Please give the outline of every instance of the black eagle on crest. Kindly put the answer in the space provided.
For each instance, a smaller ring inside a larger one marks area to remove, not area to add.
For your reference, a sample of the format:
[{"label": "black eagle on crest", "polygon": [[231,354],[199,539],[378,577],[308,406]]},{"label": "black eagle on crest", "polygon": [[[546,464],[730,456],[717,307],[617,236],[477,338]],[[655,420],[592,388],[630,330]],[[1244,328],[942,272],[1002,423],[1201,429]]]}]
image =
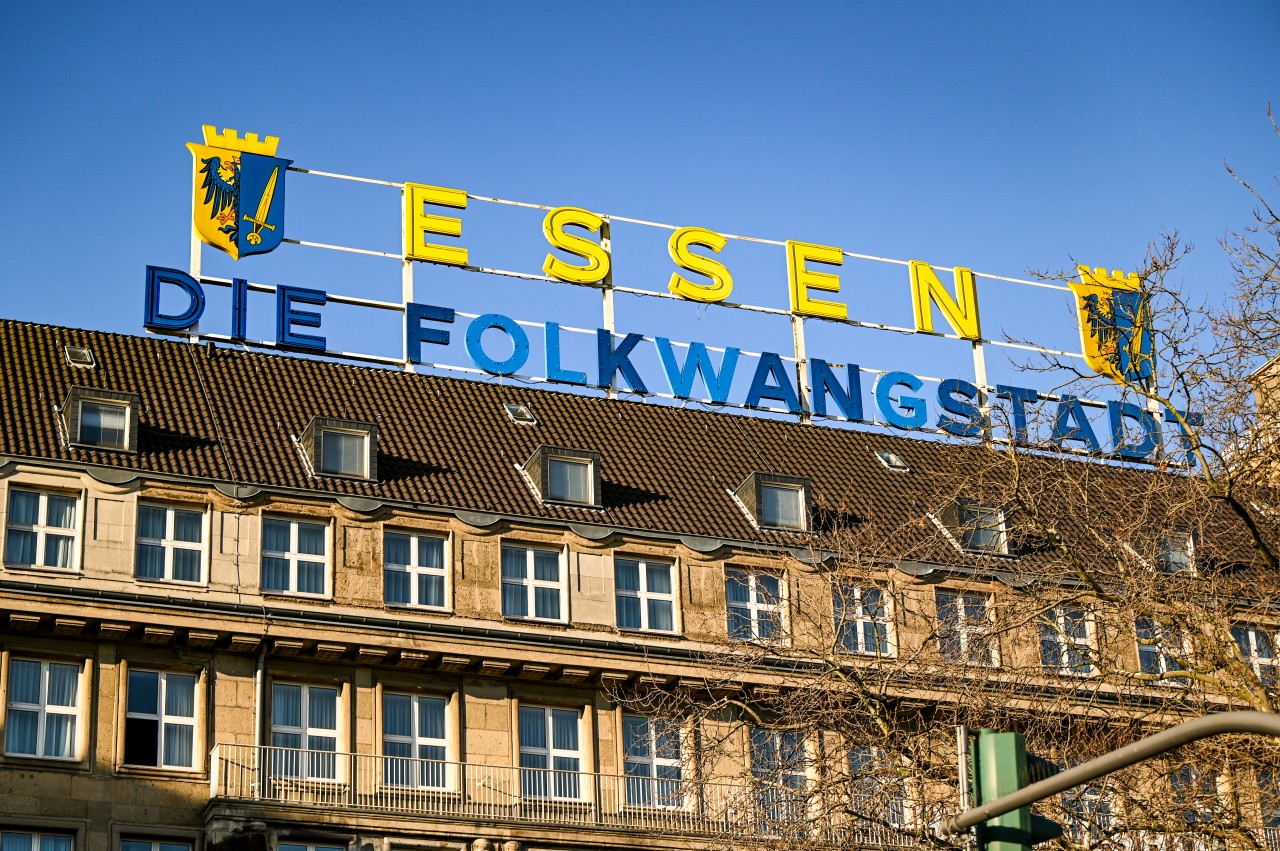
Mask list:
[{"label": "black eagle on crest", "polygon": [[205,190],[204,205],[212,204],[210,217],[216,219],[226,208],[231,208],[233,215],[231,222],[218,229],[229,236],[233,243],[237,239],[240,186],[240,166],[238,160],[231,160],[229,165],[233,173],[230,179],[224,179],[221,175],[222,162],[220,157],[214,156],[207,159],[200,159],[202,166],[200,172],[204,177],[200,188]]}]

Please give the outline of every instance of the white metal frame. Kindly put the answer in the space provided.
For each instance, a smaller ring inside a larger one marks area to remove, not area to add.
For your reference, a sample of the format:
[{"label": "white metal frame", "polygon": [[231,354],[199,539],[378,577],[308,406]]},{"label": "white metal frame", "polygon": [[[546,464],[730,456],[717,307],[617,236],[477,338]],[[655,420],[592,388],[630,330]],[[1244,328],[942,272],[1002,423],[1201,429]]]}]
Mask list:
[{"label": "white metal frame", "polygon": [[[447,611],[451,609],[451,597],[452,591],[451,572],[450,540],[448,536],[405,529],[385,528],[383,546],[384,591],[383,600],[387,606],[407,607],[437,611]],[[409,576],[410,600],[402,602],[387,599],[385,575],[388,571],[405,573]],[[425,604],[419,598],[419,576],[436,576],[442,579],[442,601],[440,605]],[[387,559],[386,539],[392,535],[407,538],[409,542],[410,564],[393,563]],[[437,567],[422,565],[422,544],[424,540],[439,541],[441,545],[441,565]]]},{"label": "white metal frame", "polygon": [[[79,744],[82,733],[81,708],[83,700],[84,663],[70,663],[24,658],[14,658],[9,661],[8,667],[9,681],[6,685],[7,694],[5,724],[6,729],[4,746],[6,755],[11,755],[70,762],[79,761]],[[8,729],[12,721],[11,715],[14,710],[36,712],[38,717],[36,747],[36,753],[13,752],[8,750]],[[39,699],[37,703],[20,703],[13,698],[12,680],[14,667],[20,663],[40,665]],[[44,754],[47,720],[50,715],[72,717],[71,753],[66,755]],[[55,665],[75,669],[75,693],[72,706],[67,706],[48,703],[50,668]]]},{"label": "white metal frame", "polygon": [[[879,656],[892,656],[896,652],[891,601],[892,597],[888,590],[878,585],[859,582],[843,581],[833,585],[833,603],[837,641],[840,649],[860,655]],[[878,634],[882,629],[885,651],[878,648],[867,649],[864,639],[866,625]],[[867,592],[874,592],[879,595],[879,605],[883,614],[878,618],[868,613],[866,598]],[[858,647],[851,647],[842,640],[842,627],[851,627],[857,637]]]},{"label": "white metal frame", "polygon": [[[940,640],[940,646],[944,655],[956,661],[988,667],[998,667],[1000,663],[998,648],[992,634],[992,610],[991,599],[988,595],[960,590],[938,589],[935,595],[935,604],[937,608],[937,624]],[[953,626],[958,648],[958,659],[947,654],[944,643],[951,633],[943,634],[943,597],[954,597],[956,618]],[[969,602],[981,602],[983,614],[979,619],[968,614]]]},{"label": "white metal frame", "polygon": [[[74,572],[79,571],[81,512],[82,499],[79,495],[31,487],[11,486],[8,490],[6,520],[5,565]],[[36,551],[34,564],[8,562],[9,536],[14,530],[36,534]],[[20,524],[15,522],[12,507],[14,493],[34,494],[39,498],[38,522],[34,524]],[[69,562],[67,566],[47,565],[42,562],[47,538],[51,536],[71,539]],[[48,501],[50,497],[70,500],[74,504],[70,527],[48,526]]]},{"label": "white metal frame", "polygon": [[[327,523],[264,514],[262,520],[262,544],[260,568],[260,589],[262,593],[319,598],[330,596],[332,583],[330,554],[332,549],[331,530]],[[322,592],[305,592],[298,590],[298,568],[301,561],[312,563],[318,561],[323,564],[324,588]],[[268,557],[286,560],[288,564],[288,588],[282,589],[274,588],[268,590],[262,582],[265,576],[265,561]],[[325,552],[319,556],[312,554],[300,553],[298,549],[299,530],[302,525],[314,526],[323,529]],[[266,550],[266,526],[268,522],[289,524],[289,551]]]},{"label": "white metal frame", "polygon": [[[568,621],[569,615],[567,560],[565,550],[526,544],[503,542],[502,549],[522,550],[524,554],[525,570],[522,578],[501,576],[501,586],[521,586],[525,591],[526,614],[522,615],[509,613],[503,610],[502,617],[560,623]],[[559,596],[559,616],[554,618],[537,616],[536,599],[536,589],[546,589],[555,589]],[[535,566],[535,551],[536,552],[553,553],[557,556],[558,578],[555,582],[536,579]]]},{"label": "white metal frame", "polygon": [[[750,641],[762,641],[772,643],[785,641],[787,633],[787,584],[785,575],[743,567],[726,567],[725,572],[726,588],[732,573],[742,577],[748,590],[748,601],[729,601],[726,593],[726,618],[733,618],[730,609],[746,609],[751,635],[747,637],[729,636],[737,640]],[[762,620],[772,614],[777,630],[774,636],[762,636],[759,626]],[[776,579],[779,591],[776,597],[760,587],[760,579],[765,576]]]},{"label": "white metal frame", "polygon": [[[141,501],[138,505],[138,521],[135,527],[135,576],[146,581],[156,581],[175,582],[190,585],[205,584],[207,580],[207,543],[209,536],[209,511]],[[160,577],[143,577],[137,575],[138,553],[142,545],[162,547],[164,555],[164,575]],[[200,519],[201,540],[197,542],[178,541],[174,536],[176,512],[185,512],[198,515]],[[198,552],[200,576],[194,580],[179,579],[174,576],[174,552],[179,550]],[[145,538],[142,534],[141,514],[144,510],[163,511],[165,515],[165,529],[163,538]]]},{"label": "white metal frame", "polygon": [[[382,726],[382,754],[391,759],[402,759],[387,754],[386,743],[409,744],[413,755],[405,759],[411,781],[404,785],[411,788],[434,789],[440,790],[454,788],[453,772],[448,769],[450,748],[450,741],[454,733],[450,728],[449,698],[438,695],[425,695],[392,690],[382,691]],[[386,719],[388,698],[404,698],[410,700],[412,733],[408,736],[388,733]],[[421,736],[419,732],[422,701],[438,701],[441,705],[444,721],[444,738],[437,739]],[[426,783],[426,763],[435,761],[422,760],[419,756],[419,746],[440,747],[446,756],[439,761],[441,784]]]},{"label": "white metal frame", "polygon": [[[79,424],[77,445],[88,446],[111,450],[126,450],[130,447],[131,429],[130,403],[125,402],[102,399],[91,396],[83,396],[79,402]],[[105,441],[100,439],[96,441],[87,440],[85,433],[86,413],[91,406],[98,410],[100,421],[103,409],[116,409],[120,411],[123,419],[123,424],[120,430],[123,439],[118,443]]]},{"label": "white metal frame", "polygon": [[[332,475],[365,478],[369,478],[369,433],[363,430],[328,427],[319,427],[319,433],[320,451],[314,465],[317,473],[325,475]],[[341,469],[330,469],[324,464],[325,450],[325,442],[331,434],[343,438],[356,437],[359,441],[360,445],[358,469],[354,471]]]},{"label": "white metal frame", "polygon": [[[1096,646],[1095,627],[1092,613],[1083,606],[1064,604],[1052,608],[1043,613],[1041,623],[1041,663],[1044,669],[1063,676],[1083,677],[1092,675],[1095,671],[1092,656]],[[1051,630],[1056,658],[1045,658],[1046,630]],[[1068,630],[1069,622],[1078,622],[1084,629],[1084,636],[1079,638],[1071,635]],[[1081,666],[1071,666],[1070,661],[1073,650],[1079,652],[1084,661]]]},{"label": "white metal frame", "polygon": [[[621,740],[623,752],[623,772],[627,779],[626,792],[626,805],[632,807],[640,806],[667,809],[678,809],[686,805],[682,788],[685,769],[685,730],[679,728],[668,720],[651,717],[636,713],[625,713],[620,717],[625,730]],[[625,729],[629,719],[639,719],[643,724],[644,753],[636,754],[627,749]],[[674,757],[660,755],[659,739],[662,734],[674,737],[677,751]],[[636,784],[648,784],[648,800],[631,801],[631,792]],[[649,768],[648,776],[632,775],[627,769],[634,765],[643,765]],[[659,769],[678,769],[679,775],[673,778],[659,777]],[[674,798],[668,799],[662,793],[674,785]],[[665,732],[660,729],[663,724],[674,728]]]},{"label": "white metal frame", "polygon": [[[285,748],[274,744],[274,736],[278,734],[300,736],[300,747],[296,750],[296,774],[276,767],[272,771],[275,779],[336,781],[342,778],[343,761],[338,759],[341,742],[340,732],[343,712],[343,696],[341,687],[278,680],[272,683],[272,716],[270,731],[274,748]],[[300,726],[275,723],[276,688],[300,688]],[[314,692],[333,692],[335,705],[334,728],[310,727],[310,706]],[[315,754],[333,754],[333,775],[325,775],[312,772],[312,766],[320,764],[316,759]],[[310,747],[312,737],[333,738],[335,745],[332,751]]]},{"label": "white metal frame", "polygon": [[[680,633],[680,622],[677,566],[674,562],[621,555],[614,555],[615,593],[617,597],[627,597],[639,600],[640,616],[641,622],[639,626],[624,626],[620,623],[616,624],[620,630],[676,634]],[[639,589],[634,591],[619,588],[617,582],[618,562],[631,562],[638,565]],[[670,630],[656,628],[650,624],[648,602],[665,602],[670,605],[672,626]],[[671,592],[655,592],[648,589],[649,570],[656,567],[664,568],[669,572]]]},{"label": "white metal frame", "polygon": [[[130,668],[127,673],[127,682],[131,680],[134,674],[155,674],[158,678],[156,712],[148,713],[128,710],[129,697],[126,693],[126,718],[139,718],[157,721],[157,763],[152,767],[181,770],[195,770],[199,768],[198,759],[199,743],[196,736],[196,718],[198,707],[199,676],[194,674],[147,669],[138,669]],[[164,734],[166,726],[181,726],[191,728],[191,758],[193,762],[189,765],[173,764],[165,762],[164,745]],[[166,710],[170,676],[186,677],[192,679],[192,716],[169,715]]]},{"label": "white metal frame", "polygon": [[[541,713],[547,745],[543,748],[524,745],[517,729],[517,746],[521,759],[526,754],[546,757],[546,768],[534,768],[521,765],[520,770],[543,772],[541,779],[547,794],[528,796],[551,800],[581,801],[587,798],[584,765],[587,755],[583,735],[583,719],[581,710],[562,707],[536,705],[521,703],[518,709],[518,718],[527,710],[536,710]],[[574,715],[576,725],[577,750],[556,749],[554,741],[554,718],[557,713]],[[570,774],[575,776],[576,795],[566,796],[556,794],[558,774]],[[556,758],[577,760],[577,769],[572,771],[554,768]]]}]

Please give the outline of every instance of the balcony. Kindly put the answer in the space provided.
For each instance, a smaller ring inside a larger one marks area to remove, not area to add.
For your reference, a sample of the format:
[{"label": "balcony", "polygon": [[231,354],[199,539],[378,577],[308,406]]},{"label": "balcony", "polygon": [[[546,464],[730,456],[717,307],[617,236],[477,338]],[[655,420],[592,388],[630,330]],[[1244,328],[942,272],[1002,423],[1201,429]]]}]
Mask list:
[{"label": "balcony", "polygon": [[597,829],[712,838],[802,835],[814,840],[876,848],[913,847],[910,835],[872,825],[852,826],[832,825],[829,817],[814,811],[800,793],[747,780],[723,783],[435,761],[386,756],[219,744],[211,752],[210,796],[215,800],[441,820],[523,824],[554,828]]}]

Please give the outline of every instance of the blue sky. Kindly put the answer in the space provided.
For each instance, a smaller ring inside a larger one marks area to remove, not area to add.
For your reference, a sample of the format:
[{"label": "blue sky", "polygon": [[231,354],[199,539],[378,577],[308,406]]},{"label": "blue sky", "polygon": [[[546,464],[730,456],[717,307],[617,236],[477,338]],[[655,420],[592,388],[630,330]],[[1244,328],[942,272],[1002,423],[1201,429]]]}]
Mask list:
[{"label": "blue sky", "polygon": [[[141,334],[144,266],[187,267],[190,221],[188,141],[198,141],[203,122],[281,137],[280,155],[310,169],[463,188],[469,192],[773,239],[829,244],[856,252],[1018,277],[1079,262],[1133,269],[1151,238],[1175,228],[1198,247],[1181,272],[1193,297],[1219,299],[1231,272],[1216,242],[1227,227],[1247,224],[1252,201],[1225,172],[1224,161],[1262,186],[1273,185],[1279,151],[1264,110],[1280,100],[1280,66],[1272,57],[1280,30],[1280,5],[1273,3],[380,3],[80,4],[10,0],[0,41],[5,130],[0,139],[6,169],[0,238],[6,257],[0,316]],[[289,178],[289,236],[388,251],[399,250],[397,193],[292,174]],[[598,295],[573,288],[419,267],[418,299],[476,313],[497,310],[521,319],[598,326]],[[205,272],[383,298],[400,296],[396,262],[289,247],[235,264],[205,249]],[[786,321],[644,299],[619,302],[619,329],[750,349],[790,344]],[[810,354],[930,375],[966,375],[941,341],[814,329]],[[544,253],[539,214],[472,204],[463,219],[474,262],[537,273]],[[1066,309],[1018,286],[982,284],[983,330],[1068,345],[1076,334]],[[898,324],[910,322],[905,270],[849,264],[840,272],[851,315]],[[672,271],[662,231],[618,228],[614,231],[616,281],[659,291]],[[736,244],[727,249],[744,302],[786,307],[782,249]],[[324,316],[334,346],[380,352],[399,334],[391,320],[333,310]],[[250,326],[268,336],[272,304],[253,302]]]}]

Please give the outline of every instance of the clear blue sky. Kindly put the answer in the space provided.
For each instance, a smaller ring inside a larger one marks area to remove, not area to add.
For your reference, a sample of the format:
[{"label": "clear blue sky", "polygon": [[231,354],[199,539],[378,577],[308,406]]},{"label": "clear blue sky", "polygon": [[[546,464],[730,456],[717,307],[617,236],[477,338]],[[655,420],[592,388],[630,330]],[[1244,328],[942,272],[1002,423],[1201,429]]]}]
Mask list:
[{"label": "clear blue sky", "polygon": [[[203,122],[281,137],[280,155],[313,169],[458,187],[472,192],[756,236],[831,244],[852,251],[1013,276],[1080,262],[1132,269],[1161,229],[1178,229],[1199,247],[1182,272],[1193,295],[1219,299],[1231,274],[1216,241],[1227,227],[1247,224],[1251,201],[1223,170],[1225,161],[1264,187],[1274,185],[1280,148],[1264,115],[1269,100],[1280,106],[1280,5],[1274,2],[1174,3],[358,3],[96,4],[9,0],[0,39],[5,173],[0,238],[6,256],[0,316],[140,334],[145,265],[187,266],[190,154]],[[395,195],[294,174],[289,177],[290,236],[397,251],[399,214]],[[459,277],[427,266],[419,276],[419,300],[537,320],[599,325],[595,295],[563,287]],[[399,297],[397,265],[288,247],[232,266],[206,250],[206,272],[385,298]],[[785,326],[757,330],[758,318],[645,303],[619,306],[619,329],[756,349],[790,337]],[[539,217],[472,208],[464,221],[474,260],[536,273],[543,257]],[[964,374],[941,348],[900,338],[839,340],[815,330],[818,355],[935,375]],[[983,285],[984,331],[1071,342],[1070,318]],[[888,313],[865,318],[908,323],[909,299],[901,267],[869,273],[848,266],[842,293],[856,315],[883,300]],[[617,280],[660,291],[670,273],[663,236],[615,231]],[[737,245],[742,300],[786,307],[783,260]],[[336,345],[377,350],[363,321],[335,313],[324,321]],[[251,328],[267,329],[269,305],[251,316]]]}]

